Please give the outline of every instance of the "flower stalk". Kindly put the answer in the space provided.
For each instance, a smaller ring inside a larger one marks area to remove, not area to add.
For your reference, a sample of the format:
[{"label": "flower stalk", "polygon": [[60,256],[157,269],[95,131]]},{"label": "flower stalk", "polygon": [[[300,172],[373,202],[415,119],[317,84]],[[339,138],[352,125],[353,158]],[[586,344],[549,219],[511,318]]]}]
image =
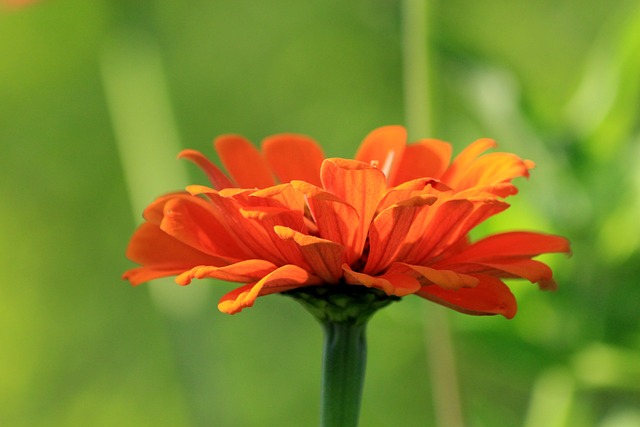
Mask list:
[{"label": "flower stalk", "polygon": [[325,321],[323,325],[324,333],[324,342],[322,372],[321,415],[320,427],[356,427],[358,423],[366,365],[366,328],[367,322],[359,322],[351,321],[339,322]]},{"label": "flower stalk", "polygon": [[324,343],[322,365],[321,411],[320,427],[356,427],[358,423],[366,365],[367,344],[366,339],[366,327],[371,316],[378,310],[400,299],[375,289],[338,284],[338,285],[315,286],[297,289],[284,293],[299,301],[322,325],[324,333]]}]

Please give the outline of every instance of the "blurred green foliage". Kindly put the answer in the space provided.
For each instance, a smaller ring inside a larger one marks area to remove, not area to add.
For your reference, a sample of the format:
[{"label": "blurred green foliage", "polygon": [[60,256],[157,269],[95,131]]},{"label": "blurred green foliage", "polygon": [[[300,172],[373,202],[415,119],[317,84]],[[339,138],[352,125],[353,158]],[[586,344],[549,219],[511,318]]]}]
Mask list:
[{"label": "blurred green foliage", "polygon": [[[165,281],[131,289],[119,276],[132,265],[124,258],[124,250],[142,206],[161,192],[181,188],[187,179],[176,164],[125,179],[122,161],[138,162],[140,171],[157,160],[166,162],[166,144],[199,149],[213,156],[210,139],[225,132],[241,133],[255,141],[277,132],[301,132],[317,138],[329,156],[351,156],[364,135],[377,126],[403,122],[400,2],[391,0],[313,1],[303,2],[231,0],[178,2],[49,0],[19,10],[0,5],[0,189],[5,207],[0,212],[0,426],[241,426],[314,425],[318,417],[321,330],[299,305],[282,296],[270,296],[238,316],[221,315],[215,308],[217,299],[233,285],[203,281],[182,289]],[[538,162],[530,181],[520,181],[521,192],[505,215],[483,226],[478,235],[501,229],[528,228],[566,235],[573,241],[573,258],[551,257],[561,289],[554,294],[541,293],[526,283],[512,284],[521,308],[514,321],[451,314],[464,416],[468,426],[581,426],[622,427],[640,425],[640,119],[640,8],[634,0],[594,1],[433,0],[430,6],[433,136],[453,142],[457,151],[477,137],[497,138],[501,148]],[[369,362],[362,413],[362,426],[428,426],[435,416],[425,353],[424,310],[438,310],[418,298],[407,298],[374,316],[369,331]],[[137,131],[149,136],[134,147],[121,136]],[[204,182],[204,177],[190,167],[188,182]],[[171,300],[185,308],[172,311]],[[142,150],[127,158],[128,148]],[[141,192],[130,201],[133,186]]]}]

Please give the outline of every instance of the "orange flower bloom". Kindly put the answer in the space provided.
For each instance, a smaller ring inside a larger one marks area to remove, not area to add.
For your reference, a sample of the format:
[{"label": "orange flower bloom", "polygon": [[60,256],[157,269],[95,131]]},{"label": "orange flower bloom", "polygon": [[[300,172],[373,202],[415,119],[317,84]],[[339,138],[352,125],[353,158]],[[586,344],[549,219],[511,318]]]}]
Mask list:
[{"label": "orange flower bloom", "polygon": [[502,278],[524,278],[546,290],[556,287],[549,266],[532,258],[543,253],[569,252],[569,242],[562,237],[522,231],[497,234],[472,243],[467,235],[476,225],[509,207],[502,199],[518,192],[511,179],[527,175],[534,164],[509,153],[481,154],[496,144],[486,138],[469,145],[451,162],[451,145],[429,138],[407,146],[405,129],[397,125],[376,129],[366,137],[354,160],[325,157],[316,142],[302,135],[283,134],[264,139],[261,152],[241,136],[227,135],[215,140],[215,148],[229,176],[223,173],[201,153],[187,149],[178,155],[197,164],[209,177],[212,187],[190,185],[185,192],[166,195],[153,202],[144,212],[145,223],[135,232],[126,255],[141,266],[127,271],[123,276],[135,285],[160,277],[176,275],[178,284],[187,285],[195,278],[214,278],[245,284],[223,296],[218,306],[221,311],[232,314],[253,305],[257,297],[308,286],[364,286],[378,289],[391,296],[417,295],[466,314],[500,314],[510,319],[516,312],[516,300]]}]

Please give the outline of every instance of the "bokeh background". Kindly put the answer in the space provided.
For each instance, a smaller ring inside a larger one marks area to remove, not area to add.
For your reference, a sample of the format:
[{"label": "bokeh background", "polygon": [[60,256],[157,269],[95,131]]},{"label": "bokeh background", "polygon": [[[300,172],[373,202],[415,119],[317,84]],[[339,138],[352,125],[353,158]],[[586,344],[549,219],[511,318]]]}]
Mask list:
[{"label": "bokeh background", "polygon": [[[293,300],[277,295],[259,300],[253,308],[231,317],[217,312],[216,301],[234,285],[203,280],[183,289],[166,280],[133,288],[119,278],[131,266],[123,252],[146,204],[161,193],[206,181],[196,168],[174,159],[180,148],[194,148],[214,156],[210,141],[219,133],[240,133],[256,141],[277,132],[301,132],[317,138],[329,156],[351,157],[365,134],[380,125],[405,123],[402,74],[401,2],[395,0],[217,1],[44,0],[21,8],[18,1],[0,0],[0,243],[0,426],[313,426],[318,420],[321,329]],[[535,2],[503,0],[430,0],[428,10],[431,136],[453,142],[456,153],[476,138],[488,136],[498,140],[501,148],[537,162],[530,180],[519,180],[520,194],[510,200],[512,208],[477,230],[476,236],[503,229],[531,229],[562,234],[573,240],[573,257],[549,256],[561,288],[555,293],[542,293],[526,282],[512,283],[521,308],[515,319],[468,317],[410,297],[376,314],[369,327],[369,359],[361,419],[362,427],[437,425],[439,402],[428,360],[445,356],[450,336],[456,372],[448,380],[458,388],[464,426],[629,427],[640,426],[640,5],[635,0],[544,0]],[[449,328],[433,327],[434,312],[447,319]]]}]

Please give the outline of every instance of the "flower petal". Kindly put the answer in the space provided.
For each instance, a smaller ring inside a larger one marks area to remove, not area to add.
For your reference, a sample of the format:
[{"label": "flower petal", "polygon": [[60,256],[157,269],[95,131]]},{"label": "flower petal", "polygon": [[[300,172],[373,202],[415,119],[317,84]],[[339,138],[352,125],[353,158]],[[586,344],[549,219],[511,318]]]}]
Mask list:
[{"label": "flower petal", "polygon": [[423,286],[416,294],[422,297],[465,314],[478,315],[492,315],[499,314],[509,319],[513,318],[517,311],[517,304],[515,298],[508,287],[500,280],[491,276],[477,275],[479,282],[474,288],[460,288],[456,290],[445,289],[439,286],[433,285]]},{"label": "flower petal", "polygon": [[343,265],[344,276],[347,283],[353,285],[363,285],[370,288],[375,288],[384,291],[387,295],[404,296],[414,293],[420,289],[420,283],[406,267],[395,265],[382,275],[374,276],[367,274],[354,271],[346,264]]},{"label": "flower petal", "polygon": [[460,240],[466,238],[469,232],[478,225],[490,217],[503,211],[510,206],[501,200],[491,199],[467,200],[473,204],[473,209],[465,216],[460,218],[459,224],[455,230],[442,239],[432,248],[430,253],[432,258],[444,256],[447,252],[456,253],[461,249],[457,244]]},{"label": "flower petal", "polygon": [[249,210],[242,209],[241,212],[244,217],[255,222],[261,226],[270,240],[269,247],[274,254],[280,254],[281,263],[294,264],[304,268],[308,268],[298,246],[292,241],[281,239],[274,230],[275,227],[284,226],[300,232],[307,232],[302,214],[297,211],[293,211],[281,208],[263,207],[255,207]]},{"label": "flower petal", "polygon": [[256,283],[243,286],[232,291],[223,296],[218,305],[219,310],[224,313],[233,314],[237,313],[244,309],[253,305],[257,297],[269,294],[282,292],[300,287],[320,284],[321,280],[316,277],[311,275],[308,271],[294,265],[284,265],[266,276]]},{"label": "flower petal", "polygon": [[435,284],[444,289],[455,290],[462,288],[468,288],[477,286],[479,281],[477,278],[469,275],[463,274],[450,270],[436,269],[424,266],[404,264],[402,264],[419,274],[420,278],[425,279],[429,283]]},{"label": "flower petal", "polygon": [[208,255],[171,237],[154,224],[146,222],[137,229],[130,242],[125,255],[132,261],[143,266],[131,269],[124,273],[123,278],[130,281],[132,285],[137,285],[153,279],[175,275],[183,272],[197,265],[203,264],[220,266],[226,264],[225,260]]},{"label": "flower petal", "polygon": [[305,195],[311,214],[318,229],[318,233],[321,238],[335,242],[339,244],[345,248],[345,254],[348,264],[355,262],[360,256],[360,252],[355,249],[358,245],[358,228],[359,218],[355,209],[350,205],[333,194],[305,182],[299,181],[292,181],[292,186]]},{"label": "flower petal", "polygon": [[427,211],[436,200],[436,196],[426,195],[424,196],[416,196],[388,208],[379,213],[373,221],[369,230],[369,245],[370,249],[364,272],[372,274],[382,271],[388,266],[397,260],[401,260],[411,247],[421,236],[425,226],[423,219]]},{"label": "flower petal", "polygon": [[510,153],[491,153],[482,156],[469,165],[463,170],[459,170],[455,177],[450,177],[447,183],[459,190],[467,188],[508,182],[517,177],[529,177],[528,164],[517,156]]},{"label": "flower petal", "polygon": [[262,150],[271,169],[282,183],[289,182],[293,180],[301,180],[317,186],[321,186],[320,175],[320,169],[324,156],[322,150],[314,140],[306,136],[294,134],[278,134],[265,139],[262,143]]},{"label": "flower petal", "polygon": [[275,264],[265,260],[254,260],[249,260],[241,261],[237,263],[220,267],[205,265],[198,266],[182,273],[176,278],[176,282],[181,285],[187,285],[194,279],[213,278],[233,282],[245,283],[258,281],[278,268]]},{"label": "flower petal", "polygon": [[224,219],[221,212],[214,210],[208,202],[198,197],[175,197],[168,200],[163,206],[163,217],[160,227],[163,231],[180,241],[202,252],[222,258],[232,262],[244,259],[250,258],[250,253],[241,246],[238,236],[232,233]]},{"label": "flower petal", "polygon": [[410,264],[423,265],[432,258],[432,254],[437,247],[444,241],[456,241],[460,236],[459,229],[465,219],[473,210],[473,203],[468,200],[447,200],[442,203],[438,202],[429,210],[427,218],[424,220],[427,226],[420,235],[420,239],[411,247],[409,252],[406,256],[405,261]]},{"label": "flower petal", "polygon": [[506,273],[503,277],[518,277],[526,279],[532,283],[536,283],[540,282],[544,283],[552,280],[552,271],[547,265],[539,261],[527,259],[501,259],[503,260],[482,261],[475,264],[494,269]]},{"label": "flower petal", "polygon": [[197,150],[186,149],[179,153],[178,158],[180,159],[184,158],[194,163],[202,169],[208,177],[214,188],[218,190],[235,186],[229,178],[214,164],[205,156]]},{"label": "flower petal", "polygon": [[238,135],[225,135],[217,138],[214,142],[215,148],[223,164],[238,186],[245,188],[263,188],[271,186],[275,184],[273,178],[265,160],[257,148],[246,139]]},{"label": "flower petal", "polygon": [[496,142],[491,139],[485,138],[474,141],[459,153],[440,179],[448,185],[452,182],[457,182],[458,178],[457,177],[464,173],[467,168],[474,162],[479,155],[488,149],[497,146]]},{"label": "flower petal", "polygon": [[381,211],[395,204],[399,204],[403,201],[419,195],[432,195],[437,196],[445,192],[451,193],[451,191],[447,186],[432,178],[420,178],[405,182],[399,185],[388,189],[378,207],[378,211]]},{"label": "flower petal", "polygon": [[358,217],[357,230],[353,250],[359,256],[362,252],[371,221],[387,189],[385,176],[381,171],[368,164],[357,161],[341,159],[328,159],[323,162],[321,170],[321,177],[324,188],[351,206],[356,210]]},{"label": "flower petal", "polygon": [[345,248],[341,245],[332,241],[304,234],[287,227],[279,226],[275,226],[274,230],[279,237],[286,240],[292,240],[298,245],[305,260],[314,275],[320,278],[326,283],[337,283],[342,275],[342,265],[345,261]]},{"label": "flower petal", "polygon": [[506,232],[487,237],[469,246],[447,260],[447,263],[462,262],[472,262],[482,260],[489,260],[502,257],[533,257],[545,253],[570,253],[570,245],[568,240],[562,237],[533,232]]},{"label": "flower petal", "polygon": [[389,182],[393,182],[401,161],[406,145],[407,133],[404,127],[395,125],[393,126],[387,126],[376,129],[368,134],[363,141],[355,157],[356,160],[375,166],[384,172]]},{"label": "flower petal", "polygon": [[283,207],[303,213],[306,205],[304,197],[299,191],[295,190],[290,183],[286,183],[270,187],[252,192],[247,199],[248,203],[253,206],[264,206]]},{"label": "flower petal", "polygon": [[424,177],[439,178],[447,168],[451,158],[452,148],[449,143],[434,139],[423,139],[406,147],[392,184],[395,185],[415,179]]}]

